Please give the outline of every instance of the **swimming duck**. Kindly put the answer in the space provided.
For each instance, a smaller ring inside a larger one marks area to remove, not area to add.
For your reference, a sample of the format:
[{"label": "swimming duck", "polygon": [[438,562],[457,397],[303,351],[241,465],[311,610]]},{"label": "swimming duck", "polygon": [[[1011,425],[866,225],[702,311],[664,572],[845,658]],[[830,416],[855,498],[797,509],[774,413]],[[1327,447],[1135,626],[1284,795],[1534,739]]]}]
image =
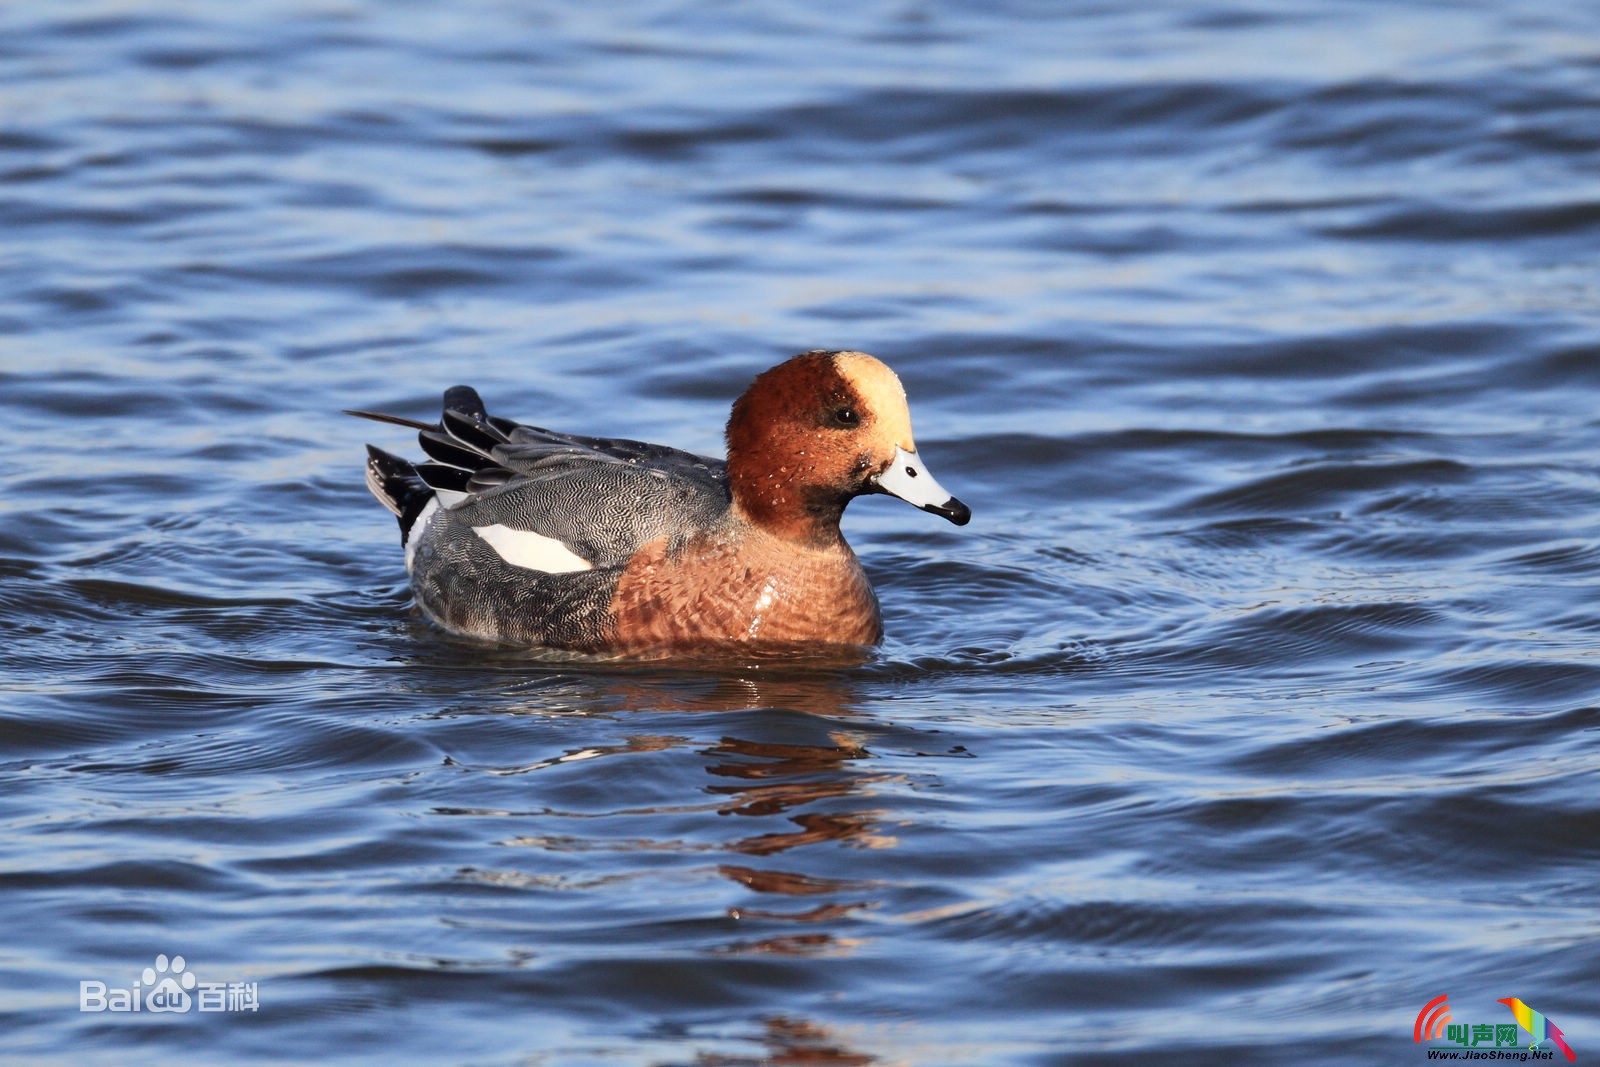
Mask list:
[{"label": "swimming duck", "polygon": [[838,525],[846,504],[861,494],[887,493],[963,526],[971,513],[930,475],[915,447],[903,386],[886,364],[860,351],[817,351],[801,354],[759,375],[733,406],[726,430],[726,462],[640,441],[568,435],[489,415],[475,390],[459,385],[444,393],[442,419],[434,425],[361,410],[349,414],[415,428],[428,461],[416,464],[368,445],[366,486],[398,519],[414,596],[423,614],[448,631],[502,643],[590,653],[653,657],[733,647],[868,646],[883,639],[878,600]]}]

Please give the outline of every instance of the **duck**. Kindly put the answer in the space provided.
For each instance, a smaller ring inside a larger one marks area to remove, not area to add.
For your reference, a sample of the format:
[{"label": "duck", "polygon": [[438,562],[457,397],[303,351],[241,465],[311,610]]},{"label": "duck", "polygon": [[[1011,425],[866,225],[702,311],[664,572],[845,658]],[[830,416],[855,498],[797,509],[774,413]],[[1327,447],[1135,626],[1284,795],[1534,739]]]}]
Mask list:
[{"label": "duck", "polygon": [[447,389],[437,424],[359,409],[346,414],[414,429],[426,461],[413,462],[369,444],[365,473],[367,489],[398,521],[413,598],[422,615],[448,633],[503,645],[605,656],[656,658],[711,652],[876,646],[884,637],[879,600],[839,526],[846,505],[861,495],[888,494],[963,527],[971,510],[933,479],[916,448],[905,391],[896,373],[874,356],[854,350],[811,350],[760,373],[732,405],[725,432],[727,459],[719,460],[659,444],[558,432],[491,415],[473,387]]}]

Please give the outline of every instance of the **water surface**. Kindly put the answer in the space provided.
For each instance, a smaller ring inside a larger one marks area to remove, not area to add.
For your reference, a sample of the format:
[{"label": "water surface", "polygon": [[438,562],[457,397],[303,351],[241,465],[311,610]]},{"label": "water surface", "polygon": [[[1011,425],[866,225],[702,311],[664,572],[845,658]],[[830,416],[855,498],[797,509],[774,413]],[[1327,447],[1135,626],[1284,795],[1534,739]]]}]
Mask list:
[{"label": "water surface", "polygon": [[[1543,3],[689,4],[594,5],[302,3],[128,5],[106,1],[0,10],[0,405],[7,459],[0,501],[0,888],[0,1009],[9,1054],[27,1062],[921,1064],[1413,1062],[1416,1011],[1445,992],[1459,1022],[1509,1022],[1497,998],[1518,996],[1559,1024],[1582,1057],[1600,1054],[1600,804],[1600,415],[1599,15]],[[759,370],[809,347],[865,348],[901,372],[929,468],[976,513],[963,530],[881,497],[855,503],[845,524],[883,599],[889,640],[866,664],[595,665],[556,662],[446,639],[411,614],[394,524],[361,486],[362,442],[407,451],[406,434],[338,417],[350,405],[431,417],[443,387],[471,381],[501,415],[717,453],[728,403]],[[257,984],[257,1012],[80,1013],[80,981],[128,987],[163,953],[203,980]]]}]

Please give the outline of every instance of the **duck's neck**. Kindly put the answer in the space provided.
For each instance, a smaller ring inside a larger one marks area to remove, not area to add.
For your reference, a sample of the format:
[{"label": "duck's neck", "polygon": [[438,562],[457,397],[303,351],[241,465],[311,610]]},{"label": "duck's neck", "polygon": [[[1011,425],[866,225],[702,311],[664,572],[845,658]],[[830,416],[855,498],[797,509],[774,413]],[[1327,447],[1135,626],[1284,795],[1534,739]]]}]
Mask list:
[{"label": "duck's neck", "polygon": [[846,547],[840,528],[840,521],[846,501],[820,500],[807,501],[794,491],[778,490],[760,494],[743,495],[735,493],[730,513],[732,520],[746,531],[746,536],[772,539],[798,551],[828,551]]}]

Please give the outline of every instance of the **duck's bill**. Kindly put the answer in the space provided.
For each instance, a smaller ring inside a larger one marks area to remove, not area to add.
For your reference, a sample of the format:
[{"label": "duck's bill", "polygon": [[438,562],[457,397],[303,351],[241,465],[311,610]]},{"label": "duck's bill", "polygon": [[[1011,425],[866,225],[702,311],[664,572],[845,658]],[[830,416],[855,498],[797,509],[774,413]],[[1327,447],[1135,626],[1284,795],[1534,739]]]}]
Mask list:
[{"label": "duck's bill", "polygon": [[942,516],[957,525],[966,525],[971,519],[970,509],[950,494],[932,477],[917,454],[897,447],[895,456],[887,468],[875,477],[874,483],[878,491],[893,495],[925,511]]}]

